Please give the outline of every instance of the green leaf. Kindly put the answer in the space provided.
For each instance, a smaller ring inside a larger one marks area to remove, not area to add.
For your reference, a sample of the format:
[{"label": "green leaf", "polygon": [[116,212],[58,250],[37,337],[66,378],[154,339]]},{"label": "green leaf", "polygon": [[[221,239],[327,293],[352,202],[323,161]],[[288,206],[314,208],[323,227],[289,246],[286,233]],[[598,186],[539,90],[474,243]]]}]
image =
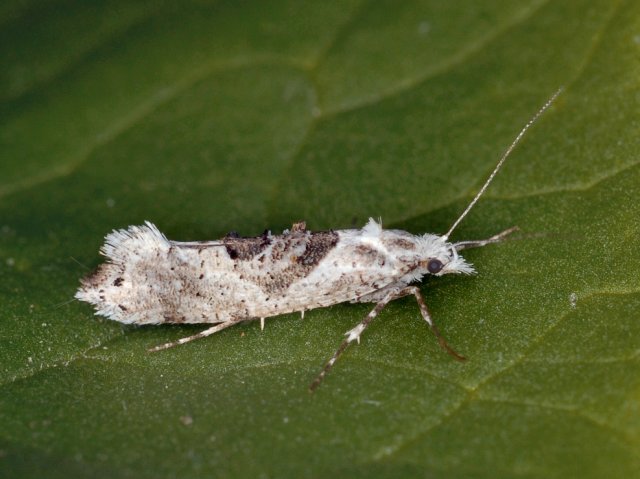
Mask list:
[{"label": "green leaf", "polygon": [[[0,467],[3,477],[368,477],[463,477],[628,478],[640,471],[640,173],[640,3],[631,1],[349,2],[167,2],[11,0],[0,8]],[[80,278],[102,261],[97,251],[108,231],[151,219],[173,240],[216,239],[233,229],[246,236],[280,230],[303,218],[312,229],[360,227],[370,216],[383,218],[385,226],[416,232],[444,233],[486,178],[504,149],[545,100],[561,85],[565,91],[523,140],[480,202],[454,233],[454,240],[485,238],[516,224],[522,229],[517,239],[464,253],[478,270],[478,276],[434,278],[420,285],[436,322],[451,344],[470,359],[459,364],[441,351],[410,298],[392,302],[339,362],[315,395],[306,389],[346,332],[368,312],[372,305],[343,305],[269,319],[263,332],[255,321],[239,325],[204,340],[153,355],[146,348],[200,331],[197,326],[130,327],[93,316],[90,306],[71,301]]]}]

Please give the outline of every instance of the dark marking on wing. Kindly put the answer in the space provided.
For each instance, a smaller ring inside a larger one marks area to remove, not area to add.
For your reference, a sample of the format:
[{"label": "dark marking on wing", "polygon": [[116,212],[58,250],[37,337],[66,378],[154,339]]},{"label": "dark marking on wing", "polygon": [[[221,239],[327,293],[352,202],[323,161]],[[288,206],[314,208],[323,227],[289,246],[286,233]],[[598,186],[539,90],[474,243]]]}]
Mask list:
[{"label": "dark marking on wing", "polygon": [[315,266],[326,256],[329,251],[335,247],[338,241],[338,234],[332,231],[328,231],[324,232],[319,232],[311,233],[305,252],[296,259],[298,263],[304,266]]},{"label": "dark marking on wing", "polygon": [[[336,245],[339,239],[338,233],[332,231],[316,232],[292,231],[290,235],[279,237],[271,251],[271,264],[277,270],[263,276],[257,277],[253,280],[267,293],[278,293],[283,294],[293,283],[309,274]],[[286,253],[301,245],[305,245],[304,252],[298,256],[287,256]]]},{"label": "dark marking on wing", "polygon": [[401,238],[393,238],[395,239],[385,241],[386,244],[393,247],[396,247],[403,250],[409,251],[413,251],[416,247],[415,243],[407,239]]},{"label": "dark marking on wing", "polygon": [[224,237],[222,241],[231,259],[245,261],[252,259],[270,245],[272,240],[267,231],[261,237],[242,238]]}]

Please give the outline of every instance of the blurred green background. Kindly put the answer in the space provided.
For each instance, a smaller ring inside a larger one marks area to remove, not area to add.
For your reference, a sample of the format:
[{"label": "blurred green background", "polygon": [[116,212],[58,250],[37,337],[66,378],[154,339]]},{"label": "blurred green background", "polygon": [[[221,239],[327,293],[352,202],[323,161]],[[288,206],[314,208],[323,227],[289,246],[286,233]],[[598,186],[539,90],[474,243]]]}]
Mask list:
[{"label": "blurred green background", "polygon": [[[330,477],[625,478],[640,474],[640,168],[640,3],[632,1],[377,1],[303,2],[298,0],[160,2],[45,0],[4,0],[0,16],[0,478]],[[200,327],[129,327],[93,316],[90,306],[70,301],[81,277],[102,261],[97,251],[108,231],[151,219],[172,240],[215,240],[232,229],[248,237],[268,228],[278,232],[303,218],[312,229],[361,227],[369,216],[382,217],[386,227],[443,234],[478,189],[506,146],[544,101],[561,85],[565,92],[525,138],[480,203],[458,228],[452,240],[483,238],[517,224],[520,239],[465,253],[480,273],[474,277],[446,277],[423,282],[422,289],[437,324],[454,347],[470,359],[461,365],[440,350],[410,297],[390,304],[364,335],[362,343],[347,352],[314,396],[306,388],[347,331],[369,311],[369,305],[342,305],[268,320],[263,333],[255,321],[239,325],[205,340],[154,355],[146,348],[199,331]]]}]

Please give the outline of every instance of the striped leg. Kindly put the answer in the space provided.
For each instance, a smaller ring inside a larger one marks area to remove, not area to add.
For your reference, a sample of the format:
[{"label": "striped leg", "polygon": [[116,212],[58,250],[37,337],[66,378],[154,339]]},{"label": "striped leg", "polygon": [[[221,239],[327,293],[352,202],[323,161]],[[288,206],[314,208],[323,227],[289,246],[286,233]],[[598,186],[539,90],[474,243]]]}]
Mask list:
[{"label": "striped leg", "polygon": [[409,295],[414,295],[417,301],[422,317],[428,324],[430,328],[438,340],[441,347],[456,359],[460,361],[464,361],[467,359],[458,353],[449,346],[432,320],[423,297],[422,296],[419,288],[415,286],[410,286],[401,290],[393,299]]},{"label": "striped leg", "polygon": [[393,293],[390,293],[372,309],[370,313],[354,328],[346,333],[346,338],[340,345],[331,358],[327,362],[322,370],[316,378],[311,384],[309,388],[312,392],[316,390],[326,375],[331,369],[337,360],[347,348],[351,342],[356,341],[359,343],[360,335],[387,304],[396,297]]},{"label": "striped leg", "polygon": [[341,343],[339,347],[330,359],[329,359],[320,373],[312,383],[309,388],[312,392],[316,390],[326,375],[351,342],[356,341],[359,343],[360,336],[365,329],[390,301],[409,295],[414,295],[419,306],[422,317],[427,323],[438,340],[441,347],[456,359],[464,362],[466,358],[458,353],[450,347],[433,322],[425,302],[418,287],[414,286],[410,286],[398,291],[390,293],[383,300],[376,304],[372,311],[354,328],[346,333],[347,338]]},{"label": "striped leg", "polygon": [[229,321],[227,322],[221,323],[207,329],[191,336],[185,337],[173,342],[166,343],[152,348],[148,349],[148,352],[155,352],[171,348],[172,347],[184,344],[197,339],[204,338],[224,329],[238,323],[236,322]]}]

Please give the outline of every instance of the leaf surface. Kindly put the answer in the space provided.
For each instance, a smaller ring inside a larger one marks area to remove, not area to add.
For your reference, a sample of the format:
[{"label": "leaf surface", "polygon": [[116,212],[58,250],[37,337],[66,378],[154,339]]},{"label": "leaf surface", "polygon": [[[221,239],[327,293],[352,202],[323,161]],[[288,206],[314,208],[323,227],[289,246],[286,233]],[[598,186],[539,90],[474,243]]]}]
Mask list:
[{"label": "leaf surface", "polygon": [[[179,3],[51,0],[47,2],[7,2],[0,10],[0,367],[0,469],[6,477],[449,477],[634,477],[640,469],[640,222],[640,93],[640,5],[631,1],[590,1],[400,2],[199,2]],[[99,248],[108,231],[151,219],[172,240],[217,239],[233,229],[246,236],[281,230],[304,218],[311,229],[361,227],[370,216],[383,218],[385,226],[418,233],[446,231],[484,181],[504,149],[544,101],[561,85],[565,91],[523,140],[480,202],[455,232],[453,240],[484,238],[517,224],[522,231],[514,240],[464,253],[479,271],[476,277],[442,277],[420,285],[437,325],[468,361],[458,364],[440,350],[411,298],[392,302],[340,361],[314,396],[306,388],[347,331],[367,313],[371,305],[343,305],[269,319],[263,332],[255,321],[241,324],[204,340],[154,355],[146,348],[200,331],[196,326],[130,327],[93,316],[90,306],[70,301],[81,277],[100,263]]]}]

